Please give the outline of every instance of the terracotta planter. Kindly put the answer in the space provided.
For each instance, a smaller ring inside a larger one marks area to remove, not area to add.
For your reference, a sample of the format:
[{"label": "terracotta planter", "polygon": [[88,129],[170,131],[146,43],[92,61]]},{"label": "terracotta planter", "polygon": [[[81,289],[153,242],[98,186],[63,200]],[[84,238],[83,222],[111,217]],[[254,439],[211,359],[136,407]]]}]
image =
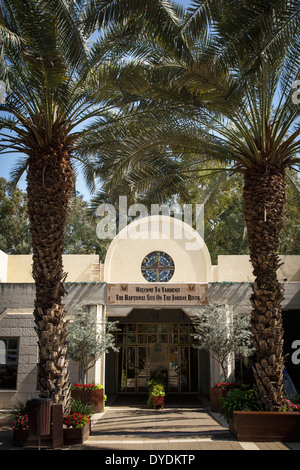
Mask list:
[{"label": "terracotta planter", "polygon": [[63,429],[63,433],[64,445],[77,444],[81,444],[86,440],[87,440],[90,435],[91,425],[91,421],[87,422],[82,428],[65,428]]},{"label": "terracotta planter", "polygon": [[91,403],[93,404],[95,408],[95,412],[99,413],[104,411],[104,389],[97,389],[95,390],[72,390],[71,393],[72,398],[79,400],[83,403]]},{"label": "terracotta planter", "polygon": [[221,408],[221,398],[226,396],[229,390],[225,390],[221,388],[212,387],[211,389],[210,387],[210,405],[211,411],[215,412],[219,412]]},{"label": "terracotta planter", "polygon": [[154,396],[153,395],[152,400],[153,407],[155,410],[158,405],[161,409],[164,409],[164,396]]},{"label": "terracotta planter", "polygon": [[13,446],[16,447],[23,447],[26,443],[27,440],[29,436],[29,429],[14,429],[13,432]]},{"label": "terracotta planter", "polygon": [[277,412],[235,411],[233,418],[229,424],[229,428],[231,432],[239,441],[258,442],[265,442],[274,441],[283,442],[285,441],[296,442],[300,441],[300,412]]}]

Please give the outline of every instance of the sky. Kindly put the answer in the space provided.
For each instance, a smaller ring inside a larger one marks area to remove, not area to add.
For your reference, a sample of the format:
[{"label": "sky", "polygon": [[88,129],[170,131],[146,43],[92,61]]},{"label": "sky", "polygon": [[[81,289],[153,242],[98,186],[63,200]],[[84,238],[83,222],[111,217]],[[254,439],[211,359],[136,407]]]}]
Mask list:
[{"label": "sky", "polygon": [[[9,154],[4,154],[0,155],[0,177],[4,177],[5,179],[9,180],[11,171],[20,157],[20,155],[12,153],[7,153]],[[77,183],[77,189],[83,196],[85,200],[89,200],[90,196],[89,191],[82,177],[79,176]],[[186,8],[190,5],[192,0],[175,0],[175,2],[182,5]],[[26,189],[26,178],[27,177],[23,176],[19,184],[19,188],[25,191]]]}]

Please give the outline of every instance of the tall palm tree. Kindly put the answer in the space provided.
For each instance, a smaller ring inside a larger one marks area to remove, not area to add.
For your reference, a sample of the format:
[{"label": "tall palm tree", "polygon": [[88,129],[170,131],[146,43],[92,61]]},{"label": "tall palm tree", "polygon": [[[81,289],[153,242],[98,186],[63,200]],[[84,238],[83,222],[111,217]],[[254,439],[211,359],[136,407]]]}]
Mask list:
[{"label": "tall palm tree", "polygon": [[[121,95],[115,84],[120,69],[112,64],[109,49],[105,44],[106,40],[111,41],[110,33],[102,35],[102,61],[98,63],[97,70],[93,69],[90,49],[80,27],[81,2],[56,0],[0,0],[1,55],[0,78],[6,83],[7,93],[5,103],[0,104],[1,153],[17,152],[23,155],[13,174],[15,181],[22,173],[27,172],[28,211],[32,236],[33,258],[32,271],[36,289],[34,315],[39,347],[38,377],[41,397],[48,397],[63,403],[66,413],[69,407],[70,391],[67,351],[67,325],[65,317],[66,312],[62,300],[65,293],[63,283],[67,275],[63,270],[62,256],[64,248],[64,234],[67,211],[76,173],[86,163],[76,147],[76,142],[86,133],[93,120],[95,127],[105,127],[110,111],[122,103]],[[84,171],[89,172],[87,165]]]},{"label": "tall palm tree", "polygon": [[[299,2],[240,2],[225,0],[221,2],[193,1],[194,6],[182,23],[181,35],[188,50],[181,54],[173,53],[162,44],[149,53],[145,43],[145,60],[138,63],[130,81],[123,89],[136,95],[136,106],[131,108],[132,123],[109,129],[109,133],[89,135],[95,146],[90,151],[98,158],[100,175],[105,180],[104,192],[113,196],[119,189],[142,196],[151,188],[162,187],[167,174],[170,181],[184,185],[189,178],[194,178],[206,172],[206,162],[216,161],[229,173],[242,173],[244,180],[243,201],[250,256],[255,279],[250,300],[252,305],[251,325],[256,353],[254,372],[260,401],[264,409],[271,410],[280,408],[283,390],[283,335],[281,309],[283,289],[276,273],[280,265],[279,252],[286,202],[286,182],[288,178],[298,188],[298,182],[290,176],[290,171],[299,171],[299,120],[300,106],[294,105],[292,84],[299,76],[299,55],[292,54],[299,45],[298,22]],[[126,51],[141,53],[141,41],[127,41]],[[176,195],[176,183],[173,190]]]}]

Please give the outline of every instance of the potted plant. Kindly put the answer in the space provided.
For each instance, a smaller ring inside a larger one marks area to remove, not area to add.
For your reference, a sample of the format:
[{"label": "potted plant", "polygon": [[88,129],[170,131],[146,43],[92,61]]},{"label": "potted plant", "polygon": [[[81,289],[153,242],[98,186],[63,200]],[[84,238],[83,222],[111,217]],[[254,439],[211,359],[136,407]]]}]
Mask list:
[{"label": "potted plant", "polygon": [[298,441],[300,434],[300,414],[298,406],[285,399],[279,411],[261,411],[257,401],[254,389],[244,390],[236,389],[227,393],[227,397],[222,399],[221,414],[225,417],[229,424],[229,429],[238,441],[257,442],[262,441],[266,442],[275,441]]},{"label": "potted plant", "polygon": [[85,403],[78,399],[75,399],[71,397],[71,414],[79,413],[86,416],[91,417],[95,412],[95,408],[93,404],[91,403]]},{"label": "potted plant", "polygon": [[149,406],[153,406],[154,410],[158,405],[161,409],[164,409],[164,405],[165,389],[164,384],[158,379],[152,379],[152,380],[148,382],[149,392],[148,398],[148,402],[147,402]]},{"label": "potted plant", "polygon": [[104,406],[105,398],[103,385],[92,383],[86,384],[76,383],[71,389],[71,395],[74,400],[79,400],[83,403],[91,403],[94,407],[94,412],[98,413],[104,411]]},{"label": "potted plant", "polygon": [[164,403],[165,391],[163,385],[159,384],[158,384],[154,386],[151,392],[152,401],[152,405],[154,409],[158,406],[162,409],[164,409]]},{"label": "potted plant", "polygon": [[68,356],[79,364],[80,382],[87,384],[88,378],[88,371],[95,366],[97,360],[111,349],[116,352],[119,350],[115,345],[115,332],[118,331],[117,322],[110,322],[106,320],[100,323],[95,310],[87,309],[82,307],[74,314],[73,321],[69,323],[68,333],[69,337],[68,348]]},{"label": "potted plant", "polygon": [[233,418],[235,411],[259,411],[259,406],[256,397],[254,389],[246,388],[235,388],[227,392],[226,397],[221,398],[221,407],[220,412],[224,417],[230,425]]},{"label": "potted plant", "polygon": [[64,423],[63,421],[64,427],[63,431],[64,437],[64,444],[82,444],[89,437],[90,433],[90,417],[86,415],[79,413],[72,413],[64,418]]},{"label": "potted plant", "polygon": [[225,396],[231,384],[227,386],[229,375],[229,368],[230,358],[233,354],[245,357],[250,356],[254,350],[251,341],[251,334],[249,324],[249,316],[238,317],[234,315],[228,305],[217,305],[211,304],[192,316],[194,331],[195,344],[194,345],[197,349],[209,351],[212,358],[219,364],[223,377],[223,382],[218,386],[211,387],[210,391],[211,411],[219,412],[221,407],[221,398]]},{"label": "potted plant", "polygon": [[23,413],[24,412],[19,412],[15,417],[12,428],[13,430],[13,446],[24,446],[29,436],[29,426],[28,415]]},{"label": "potted plant", "polygon": [[210,388],[210,405],[211,411],[216,412],[220,412],[222,404],[222,398],[226,397],[228,392],[231,391],[236,388],[242,388],[243,385],[241,383],[223,382],[219,382],[214,384],[214,386]]}]

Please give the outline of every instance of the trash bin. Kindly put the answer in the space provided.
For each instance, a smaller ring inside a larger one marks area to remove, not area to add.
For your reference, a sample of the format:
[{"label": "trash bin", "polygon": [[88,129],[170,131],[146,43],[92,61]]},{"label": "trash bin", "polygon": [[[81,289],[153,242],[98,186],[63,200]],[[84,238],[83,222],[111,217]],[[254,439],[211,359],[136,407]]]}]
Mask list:
[{"label": "trash bin", "polygon": [[32,399],[27,402],[27,407],[29,426],[29,432],[31,436],[35,436],[40,437],[40,436],[49,435],[51,432],[51,412],[52,400],[47,398],[41,398],[39,399]]}]

